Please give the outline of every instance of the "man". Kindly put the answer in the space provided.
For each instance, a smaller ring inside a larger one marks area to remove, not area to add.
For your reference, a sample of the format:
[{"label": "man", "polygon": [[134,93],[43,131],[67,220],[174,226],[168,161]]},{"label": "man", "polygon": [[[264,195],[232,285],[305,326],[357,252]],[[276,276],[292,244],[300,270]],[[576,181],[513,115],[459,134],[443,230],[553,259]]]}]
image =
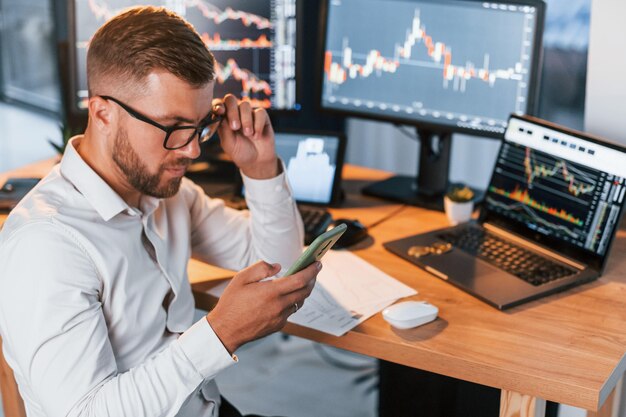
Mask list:
[{"label": "man", "polygon": [[[236,360],[234,352],[245,343],[281,329],[311,291],[321,265],[317,263],[292,276],[266,281],[295,260],[301,251],[302,224],[275,152],[273,132],[267,113],[231,96],[213,101],[214,58],[187,22],[162,8],[133,8],[111,19],[93,36],[88,53],[89,121],[85,134],[71,140],[60,164],[13,210],[0,235],[0,328],[6,359],[14,371],[29,417],[94,416],[216,416],[229,405],[222,401],[213,378]],[[200,155],[199,142],[207,139],[217,130],[224,149],[242,171],[250,213],[226,209],[221,201],[208,199],[201,189],[182,176],[192,160]],[[191,256],[230,269],[240,269],[263,259],[235,275],[215,309],[193,325],[194,304],[185,268]]]}]

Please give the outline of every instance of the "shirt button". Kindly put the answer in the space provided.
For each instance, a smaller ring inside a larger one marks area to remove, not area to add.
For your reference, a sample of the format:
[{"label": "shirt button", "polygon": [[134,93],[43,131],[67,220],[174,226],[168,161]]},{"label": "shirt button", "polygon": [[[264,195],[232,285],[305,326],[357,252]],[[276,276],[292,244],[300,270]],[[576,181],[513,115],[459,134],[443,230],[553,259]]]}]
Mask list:
[{"label": "shirt button", "polygon": [[281,192],[283,189],[283,185],[277,185],[274,187],[274,191],[277,192]]}]

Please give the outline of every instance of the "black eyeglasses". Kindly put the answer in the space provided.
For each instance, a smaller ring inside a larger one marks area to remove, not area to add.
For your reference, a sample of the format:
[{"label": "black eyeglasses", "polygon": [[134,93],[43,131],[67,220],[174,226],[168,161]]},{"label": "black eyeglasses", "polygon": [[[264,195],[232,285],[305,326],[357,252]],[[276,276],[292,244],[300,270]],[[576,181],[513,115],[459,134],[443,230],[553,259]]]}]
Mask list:
[{"label": "black eyeglasses", "polygon": [[212,111],[196,126],[189,125],[175,126],[164,126],[146,116],[120,101],[110,96],[100,96],[101,98],[115,102],[134,118],[158,128],[166,133],[163,145],[166,150],[174,150],[182,148],[186,146],[198,136],[200,144],[209,140],[215,133],[223,117]]}]

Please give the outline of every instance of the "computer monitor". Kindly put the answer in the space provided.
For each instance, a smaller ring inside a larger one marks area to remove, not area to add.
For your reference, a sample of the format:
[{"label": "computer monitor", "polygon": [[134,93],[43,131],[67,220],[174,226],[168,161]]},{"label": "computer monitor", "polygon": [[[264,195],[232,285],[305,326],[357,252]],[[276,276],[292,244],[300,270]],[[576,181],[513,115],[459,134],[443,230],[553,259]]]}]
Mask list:
[{"label": "computer monitor", "polygon": [[512,0],[492,2],[467,0],[326,0],[322,19],[324,27],[322,45],[320,103],[322,110],[415,126],[421,144],[418,177],[396,177],[365,189],[365,193],[432,208],[442,209],[442,195],[447,187],[452,132],[460,132],[489,137],[502,137],[510,114],[531,114],[535,113],[545,4],[539,0]]},{"label": "computer monitor", "polygon": [[255,106],[287,111],[299,109],[296,84],[297,74],[297,59],[299,0],[158,0],[147,2],[132,0],[70,0],[69,5],[69,52],[71,77],[70,84],[71,94],[70,113],[87,114],[87,89],[86,58],[89,41],[98,28],[109,18],[126,8],[138,5],[164,6],[180,14],[193,25],[217,59],[215,97],[222,97],[228,93],[247,99]]}]

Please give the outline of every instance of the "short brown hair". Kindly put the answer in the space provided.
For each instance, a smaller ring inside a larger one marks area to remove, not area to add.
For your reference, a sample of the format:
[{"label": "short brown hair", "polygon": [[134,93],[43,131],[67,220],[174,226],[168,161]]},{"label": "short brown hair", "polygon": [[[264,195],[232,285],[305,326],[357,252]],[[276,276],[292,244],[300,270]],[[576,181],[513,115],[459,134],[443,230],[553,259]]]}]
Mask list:
[{"label": "short brown hair", "polygon": [[141,83],[150,72],[158,69],[165,70],[196,87],[203,86],[214,79],[215,59],[193,27],[181,17],[163,7],[144,6],[130,8],[115,16],[105,23],[95,34],[90,43],[87,56],[87,70],[89,90],[90,95],[112,93],[100,91],[102,84],[126,86],[128,82]]}]

